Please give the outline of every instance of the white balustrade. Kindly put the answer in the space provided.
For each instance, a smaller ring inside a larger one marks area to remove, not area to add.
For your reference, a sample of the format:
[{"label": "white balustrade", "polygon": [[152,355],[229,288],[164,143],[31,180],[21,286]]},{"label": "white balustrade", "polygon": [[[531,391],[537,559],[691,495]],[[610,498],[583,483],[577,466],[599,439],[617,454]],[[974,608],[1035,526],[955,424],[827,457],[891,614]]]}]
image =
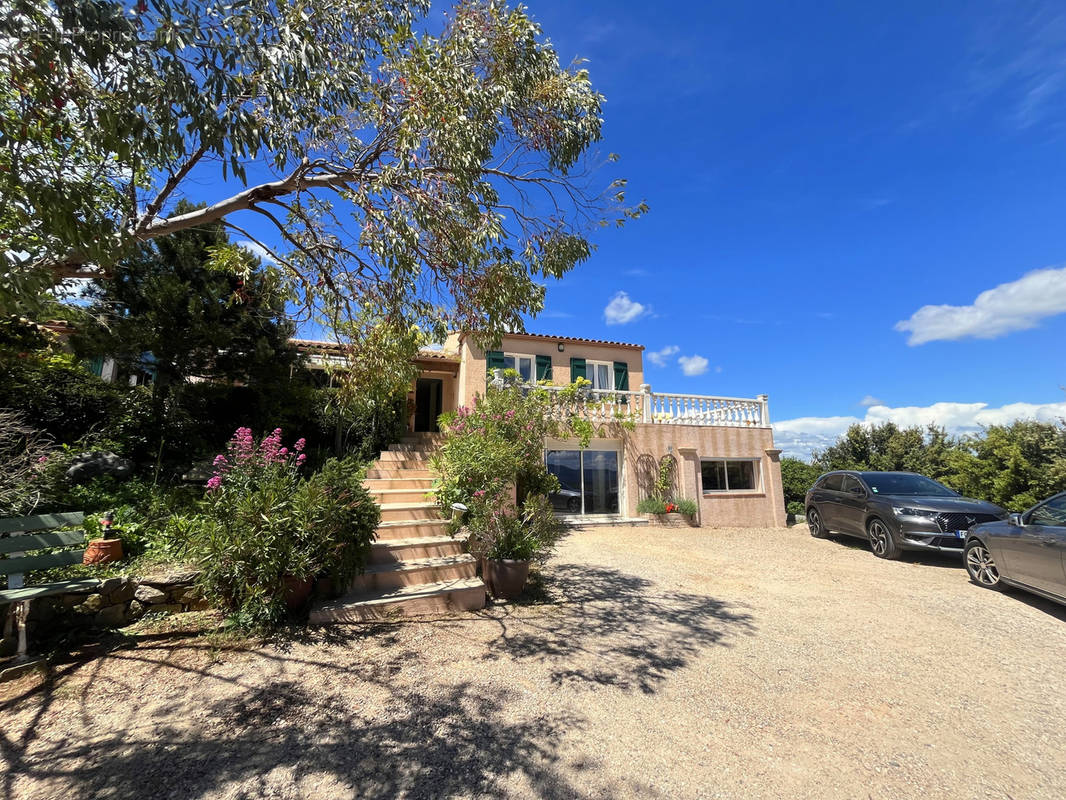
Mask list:
[{"label": "white balustrade", "polygon": [[[655,424],[742,427],[769,427],[768,399],[765,394],[754,398],[737,398],[668,393],[653,393],[645,384],[642,391],[598,391],[589,389],[564,402],[552,403],[552,418],[560,418],[564,415],[575,414],[596,423],[625,420]],[[537,387],[554,394],[567,390],[565,386],[542,386]]]}]

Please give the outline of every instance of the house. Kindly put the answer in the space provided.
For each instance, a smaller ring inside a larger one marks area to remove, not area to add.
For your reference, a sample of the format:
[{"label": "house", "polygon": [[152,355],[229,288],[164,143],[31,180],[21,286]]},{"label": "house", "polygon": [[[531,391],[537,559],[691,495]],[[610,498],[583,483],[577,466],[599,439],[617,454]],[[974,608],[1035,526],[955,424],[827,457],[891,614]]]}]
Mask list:
[{"label": "house", "polygon": [[[421,373],[410,389],[408,430],[413,434],[433,434],[440,414],[468,404],[484,393],[498,370],[513,369],[525,380],[563,387],[581,377],[591,382],[592,401],[584,412],[601,430],[585,450],[575,441],[545,441],[547,468],[559,478],[561,490],[551,498],[559,513],[593,519],[637,518],[637,503],[651,492],[662,458],[673,455],[677,464],[674,496],[698,501],[700,525],[712,527],[777,527],[786,525],[779,458],[769,421],[767,396],[738,398],[655,392],[644,380],[642,345],[571,337],[516,333],[504,336],[498,348],[486,352],[461,335],[451,335],[440,350],[422,350],[415,361]],[[330,344],[299,341],[299,346],[314,359],[329,359]],[[628,430],[609,424],[620,413],[635,423]]]}]

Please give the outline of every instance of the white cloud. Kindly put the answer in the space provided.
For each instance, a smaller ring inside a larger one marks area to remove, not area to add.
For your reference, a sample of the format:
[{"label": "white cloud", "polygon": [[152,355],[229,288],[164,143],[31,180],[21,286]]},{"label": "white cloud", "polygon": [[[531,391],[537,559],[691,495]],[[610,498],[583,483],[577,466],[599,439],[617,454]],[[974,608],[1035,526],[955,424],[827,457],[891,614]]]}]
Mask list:
[{"label": "white cloud", "polygon": [[709,364],[709,360],[697,354],[692,356],[681,356],[678,360],[681,365],[683,374],[687,376],[697,376],[705,373]]},{"label": "white cloud", "polygon": [[666,366],[668,359],[679,352],[680,348],[675,345],[669,345],[657,351],[650,351],[646,354],[649,361],[656,366],[661,367]]},{"label": "white cloud", "polygon": [[647,314],[651,310],[646,306],[638,302],[631,300],[627,293],[623,291],[618,291],[604,309],[605,320],[607,325],[626,324]]},{"label": "white cloud", "polygon": [[256,242],[248,240],[241,240],[236,242],[237,246],[241,247],[260,259],[264,264],[269,265],[276,264],[276,260],[264,246]]},{"label": "white cloud", "polygon": [[871,395],[867,395],[860,401],[860,405],[864,407],[869,407],[873,406],[882,405],[882,401],[879,399]]},{"label": "white cloud", "polygon": [[1037,404],[1020,402],[992,408],[986,403],[937,402],[928,406],[893,407],[874,405],[868,408],[865,416],[804,417],[772,423],[776,445],[783,450],[783,454],[808,459],[814,451],[828,447],[853,424],[874,425],[891,421],[901,427],[926,426],[932,424],[946,428],[948,432],[955,435],[978,432],[985,426],[1010,423],[1022,419],[1053,421],[1066,418],[1066,402]]},{"label": "white cloud", "polygon": [[1066,312],[1066,267],[1036,270],[1015,281],[1001,284],[978,295],[973,304],[968,306],[930,305],[923,306],[908,319],[898,322],[895,327],[897,331],[910,333],[908,345],[917,345],[932,341],[969,338],[993,339],[1011,332],[1034,328],[1041,319]]}]

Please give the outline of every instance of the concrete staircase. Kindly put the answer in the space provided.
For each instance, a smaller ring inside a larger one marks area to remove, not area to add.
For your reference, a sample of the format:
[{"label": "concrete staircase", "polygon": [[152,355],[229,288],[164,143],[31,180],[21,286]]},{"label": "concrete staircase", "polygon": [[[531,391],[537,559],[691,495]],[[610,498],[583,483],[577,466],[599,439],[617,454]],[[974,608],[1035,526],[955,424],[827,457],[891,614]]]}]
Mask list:
[{"label": "concrete staircase", "polygon": [[310,614],[311,624],[333,624],[367,622],[401,616],[484,608],[487,589],[475,573],[476,562],[472,556],[462,553],[461,544],[447,536],[446,522],[433,499],[432,474],[428,467],[428,457],[440,442],[440,436],[433,434],[413,434],[383,452],[368,472],[365,484],[381,507],[381,521],[365,572],[356,578],[345,597],[316,606]]}]

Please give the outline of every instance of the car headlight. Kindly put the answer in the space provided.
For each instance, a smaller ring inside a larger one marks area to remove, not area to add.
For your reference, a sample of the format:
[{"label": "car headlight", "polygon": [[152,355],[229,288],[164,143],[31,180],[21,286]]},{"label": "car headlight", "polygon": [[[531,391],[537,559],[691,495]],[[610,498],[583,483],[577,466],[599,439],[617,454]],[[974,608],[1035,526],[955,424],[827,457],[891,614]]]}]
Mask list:
[{"label": "car headlight", "polygon": [[940,512],[929,510],[906,507],[893,507],[894,513],[898,516],[914,517],[932,519],[936,517]]}]

